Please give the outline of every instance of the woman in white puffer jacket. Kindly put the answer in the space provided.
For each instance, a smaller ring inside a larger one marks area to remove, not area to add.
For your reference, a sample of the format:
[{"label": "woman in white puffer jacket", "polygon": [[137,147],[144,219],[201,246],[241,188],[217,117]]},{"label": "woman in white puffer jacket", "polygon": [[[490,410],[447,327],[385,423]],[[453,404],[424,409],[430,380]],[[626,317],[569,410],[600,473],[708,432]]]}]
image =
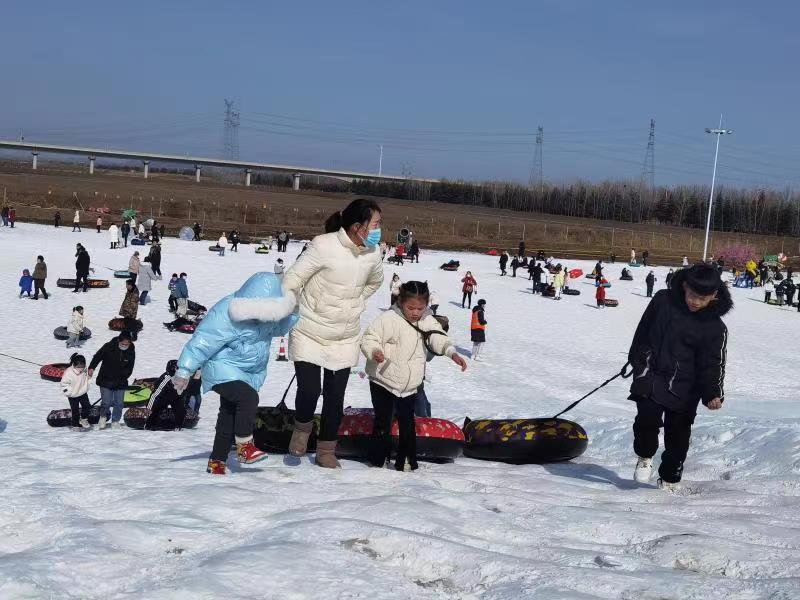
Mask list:
[{"label": "woman in white puffer jacket", "polygon": [[315,237],[307,249],[284,275],[283,289],[297,294],[299,303],[299,320],[289,335],[289,359],[295,362],[298,389],[295,404],[295,425],[289,451],[297,457],[305,454],[319,395],[323,395],[322,417],[318,434],[316,463],[322,467],[335,468],[339,466],[335,456],[337,434],[343,411],[344,396],[351,368],[358,364],[361,332],[361,316],[368,300],[383,284],[383,268],[379,246],[381,218],[380,208],[374,201],[358,198],[326,221],[326,234]]}]

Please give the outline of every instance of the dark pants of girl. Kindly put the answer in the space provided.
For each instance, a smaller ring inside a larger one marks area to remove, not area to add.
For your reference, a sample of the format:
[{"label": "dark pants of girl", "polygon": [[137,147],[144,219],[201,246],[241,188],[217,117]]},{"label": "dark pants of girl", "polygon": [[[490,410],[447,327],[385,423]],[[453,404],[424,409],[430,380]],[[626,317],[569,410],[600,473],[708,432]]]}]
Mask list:
[{"label": "dark pants of girl", "polygon": [[350,373],[350,368],[333,371],[324,368],[323,381],[320,385],[320,375],[321,367],[312,363],[297,361],[294,366],[297,377],[297,393],[295,403],[296,412],[295,419],[303,423],[311,421],[314,417],[318,399],[321,392],[323,397],[323,404],[318,441],[336,441],[338,437],[338,430],[342,418],[344,397]]},{"label": "dark pants of girl", "polygon": [[220,406],[216,426],[216,432],[210,459],[225,462],[236,437],[245,438],[252,436],[255,423],[259,397],[257,392],[249,385],[241,381],[233,381],[215,385],[212,389],[220,395]]},{"label": "dark pants of girl", "polygon": [[472,292],[463,292],[462,301],[462,308],[464,308],[464,304],[468,299],[468,307],[471,308],[472,298]]},{"label": "dark pants of girl", "polygon": [[38,299],[39,294],[40,290],[46,300],[48,295],[44,287],[45,279],[34,279],[34,289],[35,287],[34,295],[34,299]]},{"label": "dark pants of girl", "polygon": [[399,442],[395,465],[395,469],[402,470],[407,459],[412,469],[417,469],[416,436],[414,417],[414,410],[417,397],[417,393],[401,398],[396,396],[378,384],[370,382],[371,397],[375,413],[372,436],[372,446],[369,459],[374,466],[383,467],[391,452],[391,427],[393,414],[398,419],[399,435]]},{"label": "dark pants of girl", "polygon": [[71,425],[77,428],[80,424],[80,418],[88,419],[89,414],[91,407],[87,393],[80,396],[68,398],[71,410]]},{"label": "dark pants of girl", "polygon": [[155,275],[161,277],[162,275],[160,268],[160,262],[151,262],[151,267]]},{"label": "dark pants of girl", "polygon": [[88,289],[88,272],[82,273],[84,272],[76,272],[76,283],[75,288],[73,291],[77,292],[82,287],[85,293]]},{"label": "dark pants of girl", "polygon": [[177,299],[173,296],[171,294],[168,300],[171,312],[175,312],[177,309]]},{"label": "dark pants of girl", "polygon": [[659,429],[663,424],[665,446],[659,471],[659,475],[665,482],[676,483],[681,480],[684,462],[687,455],[690,441],[691,429],[694,419],[694,414],[675,412],[663,407],[649,398],[637,400],[637,415],[633,424],[634,440],[634,450],[638,457],[651,458],[656,454],[659,444]]}]

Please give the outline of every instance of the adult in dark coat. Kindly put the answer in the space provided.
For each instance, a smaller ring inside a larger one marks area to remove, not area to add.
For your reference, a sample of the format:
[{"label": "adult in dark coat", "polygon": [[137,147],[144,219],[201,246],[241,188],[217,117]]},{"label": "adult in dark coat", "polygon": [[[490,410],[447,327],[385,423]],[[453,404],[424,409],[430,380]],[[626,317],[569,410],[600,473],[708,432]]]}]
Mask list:
[{"label": "adult in dark coat", "polygon": [[110,406],[112,410],[112,426],[117,427],[122,415],[124,403],[124,395],[135,364],[135,347],[128,332],[124,331],[101,347],[91,360],[88,371],[89,377],[93,376],[94,372],[98,365],[102,364],[95,383],[100,387],[101,395],[102,416],[99,425],[100,429],[104,428],[106,422],[105,415]]},{"label": "adult in dark coat", "polygon": [[653,290],[656,279],[653,271],[650,271],[645,279],[646,286],[647,292],[647,297],[652,297],[653,293]]},{"label": "adult in dark coat", "polygon": [[146,421],[144,429],[156,430],[161,412],[167,408],[171,408],[173,412],[175,421],[175,429],[181,429],[185,418],[185,403],[182,395],[176,391],[172,382],[173,377],[177,371],[177,360],[169,360],[166,366],[166,370],[156,383],[148,405],[150,412]]},{"label": "adult in dark coat", "polygon": [[721,318],[731,310],[733,303],[729,292],[715,267],[702,264],[675,272],[670,290],[660,290],[647,307],[636,330],[628,357],[633,373],[629,399],[637,401],[637,415],[634,425],[634,450],[640,459],[637,474],[642,460],[650,460],[657,452],[659,428],[663,425],[665,433],[665,447],[659,472],[661,479],[669,484],[679,483],[688,450],[692,426],[700,401],[711,410],[720,409],[724,400],[724,384],[728,331]]},{"label": "adult in dark coat", "polygon": [[161,262],[161,247],[160,243],[156,239],[153,243],[148,254],[149,262],[154,274],[160,277],[162,276],[161,269],[160,270]]},{"label": "adult in dark coat", "polygon": [[508,253],[504,252],[500,255],[499,262],[501,272],[501,276],[506,276],[506,269],[509,259]]},{"label": "adult in dark coat", "polygon": [[45,300],[49,297],[45,289],[45,281],[47,277],[47,267],[43,256],[39,255],[32,275],[35,289],[33,299],[38,300],[40,290],[41,291]]},{"label": "adult in dark coat", "polygon": [[87,292],[88,288],[88,277],[90,270],[90,257],[87,251],[82,245],[78,244],[76,255],[76,261],[75,265],[76,271],[76,283],[73,292],[78,292],[81,286],[81,282],[83,282],[83,292]]},{"label": "adult in dark coat", "polygon": [[533,289],[534,294],[540,291],[539,288],[544,270],[537,261],[532,269]]},{"label": "adult in dark coat", "polygon": [[62,219],[60,211],[56,211],[55,215],[54,216],[54,225],[57,229],[60,225]]},{"label": "adult in dark coat", "polygon": [[127,247],[128,245],[128,238],[131,232],[130,222],[126,221],[122,223],[120,231],[124,242],[124,246]]}]

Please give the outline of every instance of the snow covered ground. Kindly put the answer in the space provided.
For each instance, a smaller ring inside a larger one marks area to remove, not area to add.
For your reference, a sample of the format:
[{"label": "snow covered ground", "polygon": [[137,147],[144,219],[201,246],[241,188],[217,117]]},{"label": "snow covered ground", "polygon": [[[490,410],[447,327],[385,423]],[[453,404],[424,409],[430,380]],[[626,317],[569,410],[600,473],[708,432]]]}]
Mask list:
[{"label": "snow covered ground", "polygon": [[[49,428],[44,420],[50,409],[67,407],[55,384],[40,380],[35,366],[0,356],[0,598],[609,598],[800,598],[800,398],[797,371],[798,312],[759,303],[760,291],[734,289],[735,309],[726,320],[730,330],[726,404],[716,415],[700,408],[680,496],[632,483],[631,424],[634,412],[623,382],[612,383],[567,415],[587,428],[591,441],[586,454],[570,464],[515,466],[465,459],[404,474],[347,461],[337,473],[317,468],[307,459],[297,466],[279,455],[221,478],[205,475],[218,401],[215,393],[205,395],[200,424],[195,430],[174,433],[127,430],[79,433]],[[607,267],[619,308],[594,309],[593,288],[580,279],[575,285],[583,294],[557,302],[531,295],[527,279],[499,278],[495,258],[470,254],[424,252],[421,265],[386,266],[387,281],[395,270],[405,279],[427,279],[438,292],[458,346],[469,349],[469,313],[460,308],[460,277],[470,268],[479,282],[477,297],[487,298],[488,339],[483,358],[462,375],[450,361],[433,362],[434,381],[426,386],[435,414],[460,423],[465,418],[550,416],[618,371],[644,306],[643,269],[634,269],[635,282],[617,281],[622,264]],[[105,234],[22,224],[15,230],[0,230],[0,351],[38,363],[63,362],[70,354],[51,332],[67,322],[73,304],[83,303],[94,336],[83,348],[87,358],[112,336],[105,323],[117,313],[125,287],[110,271],[125,268],[133,248],[110,251]],[[208,244],[167,240],[163,246],[165,280],[154,287],[151,304],[139,310],[145,326],[137,344],[136,377],[160,375],[167,359],[176,357],[187,337],[160,327],[168,319],[166,281],[173,271],[187,271],[191,297],[210,306],[258,269],[272,269],[276,255],[255,255],[253,245],[221,258],[207,250]],[[74,246],[79,240],[88,248],[97,276],[111,279],[111,288],[78,295],[55,287],[56,277],[74,277]],[[17,300],[17,280],[41,252],[48,262],[50,301]],[[272,362],[261,404],[277,404],[292,374],[291,363]],[[369,406],[368,384],[354,375],[347,392],[350,406]],[[387,283],[369,304],[364,326],[389,302]],[[462,261],[458,274],[436,269],[450,257]],[[591,270],[591,263],[567,260],[568,266]],[[289,264],[301,247],[291,244]],[[666,269],[656,268],[661,288]]]}]

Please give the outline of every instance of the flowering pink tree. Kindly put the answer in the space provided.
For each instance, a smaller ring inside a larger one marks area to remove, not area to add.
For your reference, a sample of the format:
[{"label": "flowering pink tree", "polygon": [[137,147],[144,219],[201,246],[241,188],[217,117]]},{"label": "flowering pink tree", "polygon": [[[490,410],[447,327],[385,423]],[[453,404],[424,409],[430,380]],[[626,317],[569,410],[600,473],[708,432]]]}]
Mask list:
[{"label": "flowering pink tree", "polygon": [[751,260],[757,260],[758,255],[754,247],[746,245],[731,245],[718,250],[718,257],[724,259],[726,266],[731,266],[740,269],[744,269],[747,262]]}]

